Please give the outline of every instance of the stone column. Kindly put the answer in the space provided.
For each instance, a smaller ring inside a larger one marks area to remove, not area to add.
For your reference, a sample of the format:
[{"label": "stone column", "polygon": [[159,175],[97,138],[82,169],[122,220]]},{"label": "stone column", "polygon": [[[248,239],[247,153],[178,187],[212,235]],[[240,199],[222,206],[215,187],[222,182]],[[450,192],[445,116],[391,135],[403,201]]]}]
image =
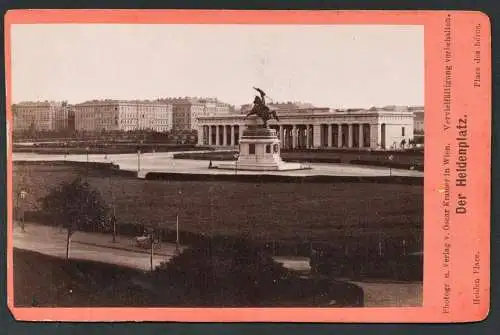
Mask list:
[{"label": "stone column", "polygon": [[230,141],[229,145],[232,146],[234,146],[234,128],[231,124],[229,127],[230,135]]},{"label": "stone column", "polygon": [[322,133],[321,135],[322,129],[321,125],[313,125],[313,141],[312,146],[313,148],[317,148],[321,147],[321,141]]},{"label": "stone column", "polygon": [[351,148],[353,147],[353,126],[352,124],[348,124],[348,147]]},{"label": "stone column", "polygon": [[367,136],[368,147],[371,147],[371,133],[370,126],[369,124],[365,124],[365,126],[367,130],[366,134]]},{"label": "stone column", "polygon": [[305,125],[305,143],[306,144],[305,146],[307,150],[310,146],[310,125]]},{"label": "stone column", "polygon": [[[383,139],[382,128],[382,124],[378,124],[377,130],[377,134],[378,142],[379,143],[381,148],[383,148],[382,145]],[[384,144],[385,148],[383,149],[387,148],[387,142],[386,140]]]},{"label": "stone column", "polygon": [[220,130],[219,125],[216,125],[216,133],[215,144],[216,146],[220,145],[219,141],[220,137],[219,138],[220,134]]},{"label": "stone column", "polygon": [[359,144],[359,148],[363,148],[363,141],[364,143],[363,132],[364,124],[362,123],[360,124],[359,125],[359,134],[358,138]]},{"label": "stone column", "polygon": [[208,145],[212,145],[212,127],[210,124],[208,127]]},{"label": "stone column", "polygon": [[291,126],[286,126],[284,129],[284,142],[283,147],[289,149],[291,145],[292,138],[291,136],[292,130]]},{"label": "stone column", "polygon": [[297,127],[298,126],[294,125],[292,127],[292,148],[296,148],[297,146],[297,142],[298,136],[297,131]]}]

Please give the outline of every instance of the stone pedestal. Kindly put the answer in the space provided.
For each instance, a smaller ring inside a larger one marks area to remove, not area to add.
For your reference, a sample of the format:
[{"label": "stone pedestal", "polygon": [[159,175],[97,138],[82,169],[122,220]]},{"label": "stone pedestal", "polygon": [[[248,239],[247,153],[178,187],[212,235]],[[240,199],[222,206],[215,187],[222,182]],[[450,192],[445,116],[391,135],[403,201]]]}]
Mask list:
[{"label": "stone pedestal", "polygon": [[216,168],[242,170],[265,171],[296,170],[303,169],[300,163],[286,163],[281,160],[280,151],[280,141],[275,130],[257,126],[249,126],[243,133],[239,143],[239,156],[237,162],[227,163],[222,163]]}]

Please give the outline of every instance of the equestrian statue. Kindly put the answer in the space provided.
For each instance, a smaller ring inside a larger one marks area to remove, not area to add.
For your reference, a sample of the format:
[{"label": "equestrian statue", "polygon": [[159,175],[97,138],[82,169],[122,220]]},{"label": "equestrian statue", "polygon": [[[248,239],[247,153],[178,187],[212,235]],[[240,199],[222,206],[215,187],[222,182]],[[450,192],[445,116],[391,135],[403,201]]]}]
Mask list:
[{"label": "equestrian statue", "polygon": [[260,96],[255,96],[254,100],[254,104],[250,112],[246,115],[245,119],[252,115],[256,115],[262,119],[264,128],[267,128],[267,123],[272,117],[277,121],[279,121],[276,111],[272,110],[266,105],[265,100],[266,95],[264,91],[258,88],[252,87],[259,92]]}]

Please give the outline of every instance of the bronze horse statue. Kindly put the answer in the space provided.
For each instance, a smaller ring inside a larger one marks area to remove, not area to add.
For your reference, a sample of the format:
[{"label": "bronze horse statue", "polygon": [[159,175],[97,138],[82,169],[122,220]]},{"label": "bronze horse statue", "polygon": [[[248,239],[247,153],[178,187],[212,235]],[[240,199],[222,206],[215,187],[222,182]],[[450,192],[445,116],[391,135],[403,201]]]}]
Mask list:
[{"label": "bronze horse statue", "polygon": [[252,115],[256,115],[263,120],[263,127],[267,129],[267,122],[273,118],[277,121],[279,121],[276,111],[272,110],[266,105],[265,100],[265,94],[261,89],[253,87],[260,93],[260,97],[255,95],[254,104],[250,112],[246,115],[245,119]]}]

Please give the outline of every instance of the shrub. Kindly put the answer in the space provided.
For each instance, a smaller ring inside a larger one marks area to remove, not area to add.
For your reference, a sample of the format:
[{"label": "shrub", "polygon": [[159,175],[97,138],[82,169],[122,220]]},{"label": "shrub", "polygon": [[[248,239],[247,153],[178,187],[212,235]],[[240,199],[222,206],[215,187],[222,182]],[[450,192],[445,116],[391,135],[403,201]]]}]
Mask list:
[{"label": "shrub", "polygon": [[277,287],[290,277],[291,273],[262,250],[243,240],[227,242],[223,239],[201,242],[175,257],[168,263],[159,267],[157,271],[158,279],[175,288],[176,292],[183,295],[183,299],[189,300],[196,305],[256,305],[275,295]]},{"label": "shrub", "polygon": [[338,281],[328,278],[314,278],[304,277],[285,268],[260,248],[244,239],[235,239],[215,238],[197,244],[158,268],[156,272],[158,282],[173,294],[178,296],[173,298],[181,305],[202,306],[313,306],[362,306],[364,298],[362,289],[356,285]]}]

